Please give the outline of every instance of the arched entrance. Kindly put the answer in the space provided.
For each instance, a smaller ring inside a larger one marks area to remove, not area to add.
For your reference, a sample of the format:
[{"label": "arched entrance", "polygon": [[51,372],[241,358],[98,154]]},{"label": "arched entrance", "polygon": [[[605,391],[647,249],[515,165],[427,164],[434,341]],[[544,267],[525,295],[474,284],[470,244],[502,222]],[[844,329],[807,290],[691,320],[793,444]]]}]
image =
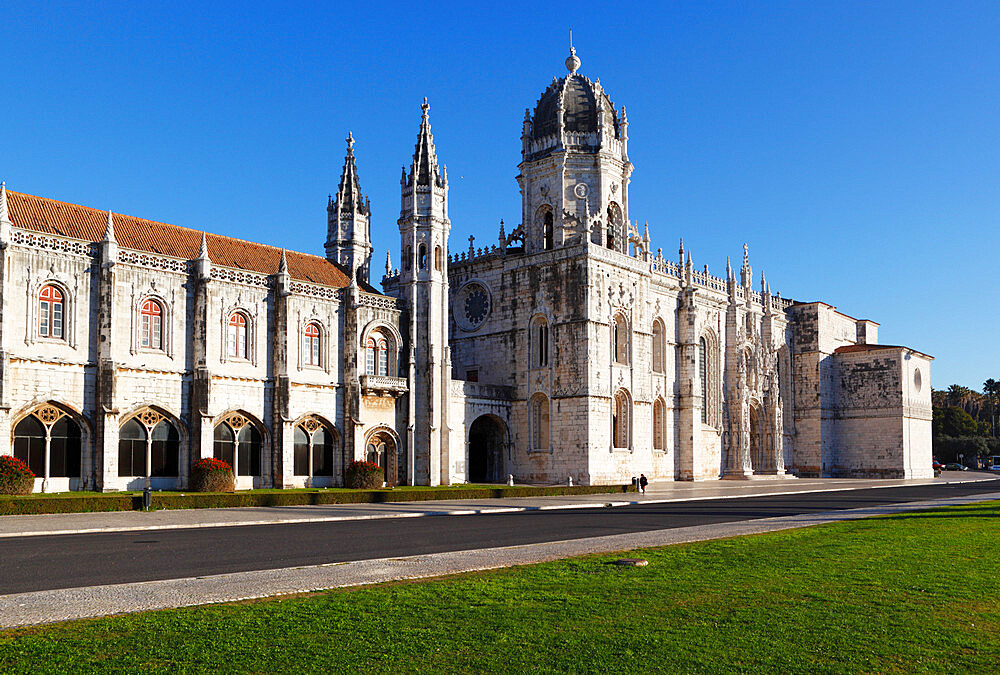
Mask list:
[{"label": "arched entrance", "polygon": [[376,464],[383,469],[385,482],[389,487],[405,483],[405,464],[401,461],[394,438],[386,430],[379,430],[370,435],[366,444],[365,459],[369,462]]},{"label": "arched entrance", "polygon": [[470,428],[469,440],[468,480],[474,483],[499,483],[504,481],[504,452],[507,436],[506,427],[500,419],[490,415],[482,415],[474,421]]},{"label": "arched entrance", "polygon": [[761,419],[760,408],[755,405],[751,405],[750,410],[750,454],[753,471],[758,474],[765,467],[766,463],[763,454],[763,446],[761,436]]}]

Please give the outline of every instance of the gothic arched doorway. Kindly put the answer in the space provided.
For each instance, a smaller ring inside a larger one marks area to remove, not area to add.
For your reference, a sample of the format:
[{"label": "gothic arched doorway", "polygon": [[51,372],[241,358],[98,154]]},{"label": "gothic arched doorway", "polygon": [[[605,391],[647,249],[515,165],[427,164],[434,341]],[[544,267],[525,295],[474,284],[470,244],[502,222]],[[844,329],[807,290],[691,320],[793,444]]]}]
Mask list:
[{"label": "gothic arched doorway", "polygon": [[369,462],[376,464],[383,469],[385,482],[389,486],[405,483],[405,467],[400,460],[394,438],[388,432],[379,430],[370,436],[366,445],[365,459]]},{"label": "gothic arched doorway", "polygon": [[506,427],[502,421],[492,415],[483,415],[476,419],[470,427],[469,442],[468,481],[475,483],[496,483],[503,482],[504,467],[503,452],[506,442]]}]

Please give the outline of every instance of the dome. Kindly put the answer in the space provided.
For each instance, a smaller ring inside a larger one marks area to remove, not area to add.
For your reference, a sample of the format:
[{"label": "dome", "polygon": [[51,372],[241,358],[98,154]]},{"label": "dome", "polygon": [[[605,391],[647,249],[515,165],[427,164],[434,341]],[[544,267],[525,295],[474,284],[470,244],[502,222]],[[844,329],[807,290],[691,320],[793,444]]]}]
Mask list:
[{"label": "dome", "polygon": [[[598,88],[595,93],[595,87],[587,78],[574,73],[553,83],[543,94],[537,103],[533,119],[532,138],[539,139],[559,132],[557,110],[561,98],[563,102],[563,117],[566,132],[598,132],[598,116],[603,115],[605,128],[613,129],[617,137],[617,122],[612,103],[606,94]],[[598,110],[598,96],[603,100],[603,112]]]}]

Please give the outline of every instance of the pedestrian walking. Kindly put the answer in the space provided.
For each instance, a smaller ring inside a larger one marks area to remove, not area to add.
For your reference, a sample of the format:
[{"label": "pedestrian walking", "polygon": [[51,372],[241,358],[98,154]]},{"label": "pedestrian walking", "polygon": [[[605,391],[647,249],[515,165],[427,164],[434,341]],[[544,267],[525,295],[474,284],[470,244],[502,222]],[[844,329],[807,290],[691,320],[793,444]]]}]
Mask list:
[{"label": "pedestrian walking", "polygon": [[644,474],[640,474],[639,483],[639,489],[642,494],[645,494],[646,488],[648,484],[648,480]]}]

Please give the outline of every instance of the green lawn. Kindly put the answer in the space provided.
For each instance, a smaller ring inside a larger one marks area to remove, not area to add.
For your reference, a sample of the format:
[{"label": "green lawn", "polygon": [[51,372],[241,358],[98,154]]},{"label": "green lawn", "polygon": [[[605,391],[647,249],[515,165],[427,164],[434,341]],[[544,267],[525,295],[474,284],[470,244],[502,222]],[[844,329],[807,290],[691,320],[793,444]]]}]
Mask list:
[{"label": "green lawn", "polygon": [[606,564],[618,556],[597,556],[425,582],[379,586],[279,600],[173,610],[0,633],[0,671],[283,671],[468,672],[472,671],[699,672],[997,672],[1000,668],[1000,501],[760,535],[632,552],[650,560],[646,568],[623,568]]}]

